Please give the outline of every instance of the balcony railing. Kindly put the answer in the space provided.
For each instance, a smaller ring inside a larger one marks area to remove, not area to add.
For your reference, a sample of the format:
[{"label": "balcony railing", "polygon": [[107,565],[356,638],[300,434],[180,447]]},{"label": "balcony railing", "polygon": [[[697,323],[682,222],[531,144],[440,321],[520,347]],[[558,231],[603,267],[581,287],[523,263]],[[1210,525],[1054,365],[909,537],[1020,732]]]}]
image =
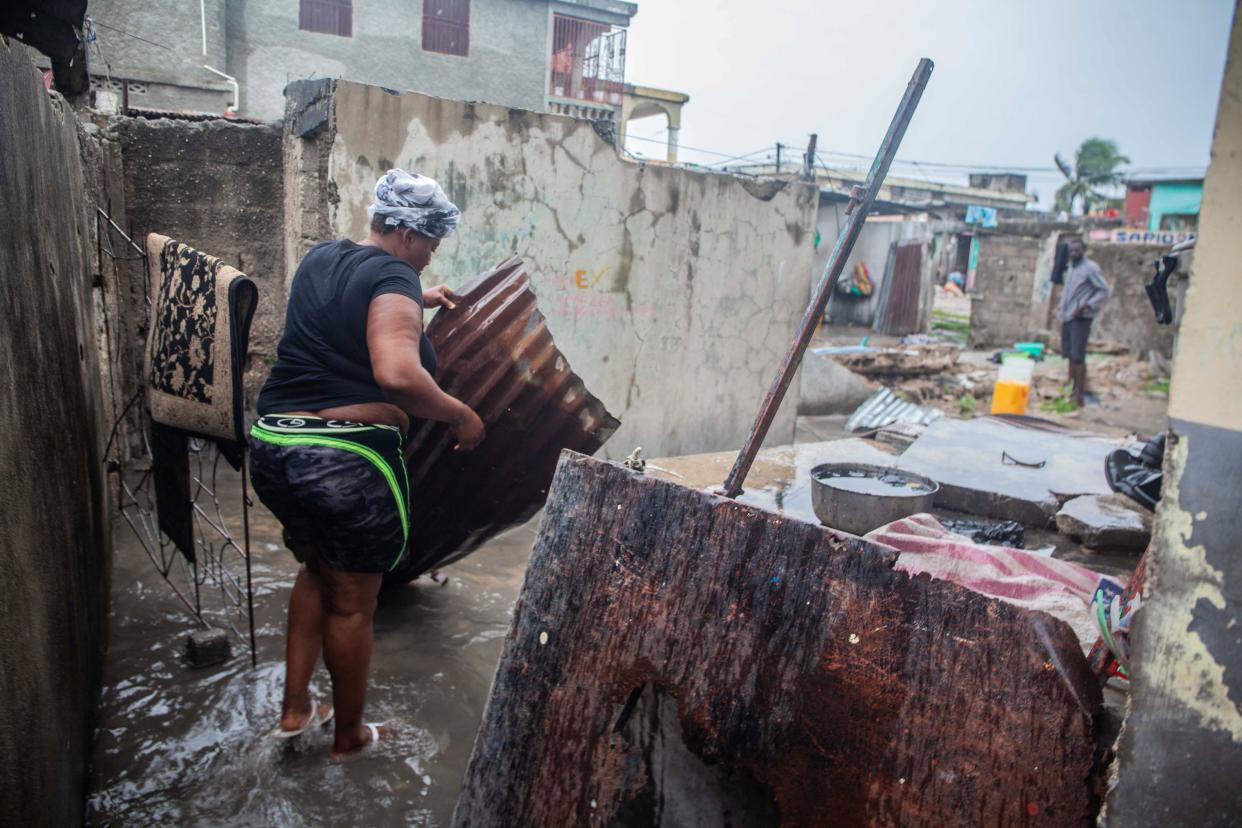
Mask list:
[{"label": "balcony railing", "polygon": [[584,101],[606,106],[620,106],[624,89],[626,30],[606,24],[555,14],[548,95],[554,98]]}]

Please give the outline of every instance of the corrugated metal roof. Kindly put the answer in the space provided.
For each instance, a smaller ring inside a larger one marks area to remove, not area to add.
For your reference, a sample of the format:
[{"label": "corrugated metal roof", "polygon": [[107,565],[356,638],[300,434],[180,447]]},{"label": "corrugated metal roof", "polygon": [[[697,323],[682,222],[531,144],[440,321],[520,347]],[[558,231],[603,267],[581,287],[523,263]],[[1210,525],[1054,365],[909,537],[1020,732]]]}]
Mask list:
[{"label": "corrugated metal roof", "polygon": [[458,290],[463,300],[455,311],[439,310],[426,329],[438,355],[440,386],[475,409],[488,428],[486,439],[473,452],[454,452],[454,437],[448,425],[428,421],[415,428],[411,440],[415,447],[408,463],[411,488],[411,550],[407,566],[389,580],[407,581],[422,573],[461,558],[498,533],[526,521],[542,507],[562,448],[592,455],[621,425],[587,389],[557,348],[531,287],[523,264],[516,256]]},{"label": "corrugated metal roof", "polygon": [[939,410],[905,401],[896,396],[890,388],[882,387],[874,393],[854,411],[847,421],[846,430],[851,432],[875,430],[896,422],[912,422],[926,425],[944,416]]}]

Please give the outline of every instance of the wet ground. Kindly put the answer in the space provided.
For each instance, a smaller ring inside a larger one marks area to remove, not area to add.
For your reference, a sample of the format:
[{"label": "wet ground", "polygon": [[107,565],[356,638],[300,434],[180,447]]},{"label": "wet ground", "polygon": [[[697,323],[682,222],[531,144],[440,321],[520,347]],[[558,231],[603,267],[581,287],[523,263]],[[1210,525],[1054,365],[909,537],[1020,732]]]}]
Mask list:
[{"label": "wet ground", "polygon": [[[424,578],[383,598],[378,614],[367,719],[394,724],[394,738],[373,752],[343,764],[328,761],[329,733],[302,736],[295,744],[278,743],[268,736],[277,723],[283,680],[283,628],[286,603],[296,564],[280,544],[279,524],[260,506],[251,511],[258,666],[252,669],[246,646],[235,641],[233,659],[215,668],[191,669],[183,659],[185,635],[195,628],[128,529],[118,521],[105,682],[90,784],[89,823],[104,825],[292,825],[297,824],[448,825],[534,537],[536,521],[509,532],[444,572],[449,581],[443,587]],[[325,701],[331,686],[321,664],[312,686]]]},{"label": "wet ground", "polygon": [[[377,617],[368,719],[394,724],[395,737],[370,754],[339,765],[328,760],[329,733],[310,734],[293,744],[275,742],[269,735],[277,722],[283,679],[283,629],[286,602],[297,565],[280,544],[279,524],[260,506],[251,511],[258,666],[252,669],[245,644],[235,642],[233,659],[215,668],[191,669],[183,657],[185,635],[195,628],[126,525],[117,521],[108,657],[91,779],[89,823],[103,825],[184,824],[188,825],[401,824],[436,826],[449,824],[536,531],[537,519],[492,541],[464,560],[445,569],[446,586],[424,579],[383,597]],[[799,446],[761,452],[743,502],[790,513],[810,515],[809,468],[828,459],[870,462],[891,450],[871,441],[846,440],[826,448],[822,441],[843,437],[844,417],[799,418]],[[1128,574],[1138,556],[1086,549],[1054,531],[1027,530],[1027,547],[1056,545],[1056,555],[1111,573]],[[723,453],[652,462],[649,472],[695,486],[724,481],[735,454]],[[313,686],[321,699],[329,698],[330,684],[321,664]],[[226,514],[238,529],[238,508]]]}]

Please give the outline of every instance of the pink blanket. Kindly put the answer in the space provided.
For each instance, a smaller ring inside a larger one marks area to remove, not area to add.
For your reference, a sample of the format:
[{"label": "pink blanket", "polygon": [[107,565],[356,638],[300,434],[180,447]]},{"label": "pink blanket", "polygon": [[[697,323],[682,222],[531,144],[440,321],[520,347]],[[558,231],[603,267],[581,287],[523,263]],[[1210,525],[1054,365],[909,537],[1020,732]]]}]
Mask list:
[{"label": "pink blanket", "polygon": [[889,523],[866,534],[866,539],[892,548],[900,553],[896,569],[913,574],[926,573],[935,578],[951,581],[974,591],[1026,608],[1044,611],[1067,622],[1075,631],[1085,651],[1097,640],[1098,630],[1089,610],[1091,599],[1102,576],[1086,567],[1014,548],[980,544],[947,530],[933,515],[922,513]]}]

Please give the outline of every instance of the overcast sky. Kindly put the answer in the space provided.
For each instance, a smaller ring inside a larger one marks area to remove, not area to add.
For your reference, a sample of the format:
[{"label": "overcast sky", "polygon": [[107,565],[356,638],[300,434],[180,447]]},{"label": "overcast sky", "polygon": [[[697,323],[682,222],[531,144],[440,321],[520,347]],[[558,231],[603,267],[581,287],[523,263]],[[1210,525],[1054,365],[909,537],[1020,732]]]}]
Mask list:
[{"label": "overcast sky", "polygon": [[[685,92],[692,98],[683,112],[681,145],[736,156],[781,142],[803,147],[809,132],[818,132],[821,151],[872,155],[876,150],[919,57],[931,57],[937,66],[899,153],[899,160],[1052,169],[1054,151],[1070,157],[1082,139],[1097,136],[1115,140],[1136,169],[1175,168],[1175,172],[1203,171],[1207,164],[1233,6],[1233,0],[1048,0],[1041,2],[954,0],[768,0],[641,0],[628,35],[627,78],[630,82]],[[665,139],[662,117],[631,122],[629,149],[663,158],[661,145],[636,138]],[[904,164],[893,173],[937,180],[960,180],[961,171]],[[1047,206],[1060,179],[1056,172],[1031,172],[1031,186]],[[715,164],[723,157],[683,148],[680,160]]]}]

